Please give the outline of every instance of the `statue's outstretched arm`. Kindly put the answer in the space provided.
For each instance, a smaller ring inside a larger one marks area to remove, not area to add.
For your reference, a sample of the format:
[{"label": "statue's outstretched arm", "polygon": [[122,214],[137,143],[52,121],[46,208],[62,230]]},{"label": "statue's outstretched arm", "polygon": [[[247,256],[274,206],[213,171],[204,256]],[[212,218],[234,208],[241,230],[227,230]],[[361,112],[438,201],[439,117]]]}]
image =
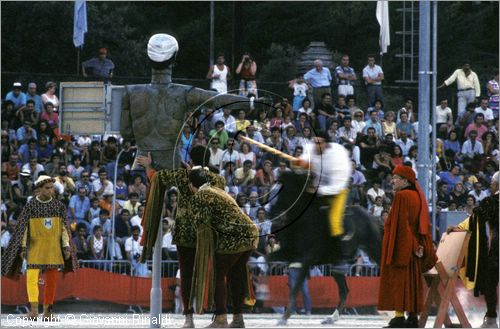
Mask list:
[{"label": "statue's outstretched arm", "polygon": [[217,92],[204,90],[199,88],[192,88],[187,94],[187,100],[188,106],[191,110],[195,110],[201,105],[217,108],[229,106],[229,108],[234,109],[240,109],[249,110],[253,107],[253,103],[246,97],[230,94],[218,94]]}]

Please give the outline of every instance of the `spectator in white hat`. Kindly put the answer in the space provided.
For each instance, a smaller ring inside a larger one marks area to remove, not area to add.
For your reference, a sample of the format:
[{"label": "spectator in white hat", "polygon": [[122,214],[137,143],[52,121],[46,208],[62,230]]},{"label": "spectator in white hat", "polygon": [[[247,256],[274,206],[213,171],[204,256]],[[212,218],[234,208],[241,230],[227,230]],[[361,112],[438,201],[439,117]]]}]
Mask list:
[{"label": "spectator in white hat", "polygon": [[14,104],[14,108],[16,112],[20,112],[21,111],[25,108],[27,100],[26,94],[20,90],[22,90],[22,84],[19,82],[14,82],[13,85],[13,90],[7,93],[5,99],[5,101],[12,101]]}]

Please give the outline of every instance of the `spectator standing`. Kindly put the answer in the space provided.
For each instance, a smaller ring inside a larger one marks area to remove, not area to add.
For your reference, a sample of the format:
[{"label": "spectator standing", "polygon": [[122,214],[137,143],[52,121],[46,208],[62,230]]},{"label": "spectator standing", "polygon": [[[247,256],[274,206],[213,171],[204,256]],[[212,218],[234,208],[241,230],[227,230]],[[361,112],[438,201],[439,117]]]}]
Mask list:
[{"label": "spectator standing", "polygon": [[258,97],[256,78],[257,64],[249,53],[244,53],[241,61],[238,65],[235,72],[239,75],[240,79],[239,88],[239,95],[245,97],[251,94],[256,97]]},{"label": "spectator standing", "polygon": [[375,105],[375,100],[379,99],[379,100],[383,101],[382,82],[384,79],[384,74],[382,68],[378,65],[375,64],[375,55],[367,55],[368,63],[363,70],[363,78],[365,82],[367,95],[368,99],[368,106],[371,107]]},{"label": "spectator standing", "polygon": [[493,112],[495,118],[499,118],[499,95],[500,91],[499,84],[499,70],[495,69],[493,73],[494,76],[492,80],[488,81],[487,86],[487,92],[489,99],[488,106]]},{"label": "spectator standing", "polygon": [[457,115],[460,116],[466,111],[466,105],[474,102],[476,98],[480,97],[481,91],[479,80],[477,74],[471,70],[470,63],[469,61],[464,61],[462,68],[455,70],[451,76],[441,84],[438,88],[442,88],[456,82],[457,84],[458,113]]},{"label": "spectator standing", "polygon": [[294,95],[292,109],[295,114],[296,114],[303,105],[303,101],[305,100],[307,95],[308,87],[307,83],[305,82],[303,74],[298,74],[296,78],[296,79],[289,81],[289,87],[293,89],[293,97]]},{"label": "spectator standing", "polygon": [[329,69],[323,66],[323,62],[319,59],[315,59],[314,64],[315,68],[308,71],[304,76],[305,80],[312,89],[313,99],[313,107],[317,107],[321,102],[323,94],[331,94],[331,85],[332,77]]},{"label": "spectator standing", "polygon": [[223,54],[219,54],[216,60],[216,64],[210,67],[206,78],[211,80],[211,89],[213,89],[220,93],[226,93],[228,89],[227,84],[228,80],[231,80],[231,75],[229,67],[225,65],[225,59]]},{"label": "spectator standing", "polygon": [[355,72],[353,68],[349,66],[349,56],[346,54],[344,54],[341,59],[341,65],[336,67],[334,73],[338,87],[338,95],[342,95],[346,96],[350,95],[354,95],[354,91],[353,84],[357,79]]},{"label": "spectator standing", "polygon": [[97,79],[98,81],[102,81],[107,84],[113,77],[115,66],[112,60],[107,58],[108,54],[108,49],[103,47],[99,49],[99,55],[82,63],[82,73],[85,78]]},{"label": "spectator standing", "polygon": [[59,100],[56,94],[57,84],[54,82],[50,81],[45,84],[46,91],[45,93],[41,95],[42,102],[44,106],[44,108],[47,103],[52,103],[54,112],[59,112]]}]

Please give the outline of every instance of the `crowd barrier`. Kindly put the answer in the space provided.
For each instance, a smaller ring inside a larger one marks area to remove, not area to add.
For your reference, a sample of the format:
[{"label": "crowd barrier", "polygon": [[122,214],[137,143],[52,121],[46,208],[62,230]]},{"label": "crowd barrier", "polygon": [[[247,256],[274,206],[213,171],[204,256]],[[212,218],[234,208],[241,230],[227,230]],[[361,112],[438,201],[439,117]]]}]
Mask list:
[{"label": "crowd barrier", "polygon": [[[145,307],[149,306],[150,299],[151,277],[135,277],[134,268],[129,261],[82,261],[80,269],[73,273],[63,275],[60,271],[56,294],[56,301],[72,298],[78,298],[82,300],[93,300]],[[379,280],[378,276],[354,276],[355,265],[336,267],[326,265],[319,267],[321,274],[310,279],[309,284],[314,308],[330,308],[338,303],[338,291],[337,286],[332,277],[327,275],[333,271],[345,271],[350,292],[346,307],[355,307],[375,305],[377,301]],[[286,262],[265,263],[268,267],[268,274],[264,275],[254,276],[254,282],[258,287],[263,285],[268,288],[268,292],[265,296],[264,307],[287,305],[289,289],[287,285]],[[5,277],[1,277],[1,296],[3,305],[21,305],[27,303],[26,283],[25,276],[21,276],[19,280],[13,280]],[[163,308],[168,309],[173,308],[175,301],[174,293],[176,282],[175,276],[178,266],[177,261],[162,261],[162,278],[161,282],[163,298]],[[40,278],[40,302],[43,302],[43,276]],[[249,266],[257,266],[263,264],[252,262]],[[369,266],[364,266],[364,273],[368,273]],[[297,304],[302,305],[302,301],[300,297]],[[152,263],[147,263],[150,271]]]}]

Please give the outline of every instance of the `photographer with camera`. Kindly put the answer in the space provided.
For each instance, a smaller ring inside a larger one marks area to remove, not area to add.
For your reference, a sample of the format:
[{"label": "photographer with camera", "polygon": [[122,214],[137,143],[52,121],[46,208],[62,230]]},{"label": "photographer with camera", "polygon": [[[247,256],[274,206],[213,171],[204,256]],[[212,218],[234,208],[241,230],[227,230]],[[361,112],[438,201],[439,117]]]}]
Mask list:
[{"label": "photographer with camera", "polygon": [[253,94],[256,98],[258,97],[257,92],[256,77],[257,65],[249,53],[244,53],[241,61],[236,69],[236,74],[240,75],[239,94],[241,96],[248,96],[248,94]]},{"label": "photographer with camera", "polygon": [[148,271],[146,263],[140,263],[140,255],[141,257],[143,247],[140,244],[139,236],[140,232],[140,227],[136,225],[131,228],[132,236],[128,238],[125,242],[125,250],[127,258],[131,263],[133,270],[133,275],[140,277],[147,277],[147,273]]}]

